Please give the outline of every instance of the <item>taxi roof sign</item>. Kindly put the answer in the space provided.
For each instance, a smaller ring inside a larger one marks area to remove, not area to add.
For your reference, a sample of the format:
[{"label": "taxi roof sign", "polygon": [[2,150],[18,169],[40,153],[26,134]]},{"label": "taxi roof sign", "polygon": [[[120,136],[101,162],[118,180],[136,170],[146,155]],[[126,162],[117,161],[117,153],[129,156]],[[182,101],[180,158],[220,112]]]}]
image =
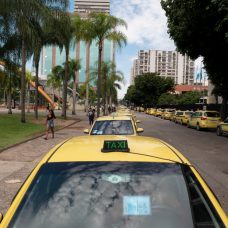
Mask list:
[{"label": "taxi roof sign", "polygon": [[103,145],[103,149],[102,147],[101,152],[128,152],[130,151],[128,147],[128,143],[127,140],[105,140]]}]

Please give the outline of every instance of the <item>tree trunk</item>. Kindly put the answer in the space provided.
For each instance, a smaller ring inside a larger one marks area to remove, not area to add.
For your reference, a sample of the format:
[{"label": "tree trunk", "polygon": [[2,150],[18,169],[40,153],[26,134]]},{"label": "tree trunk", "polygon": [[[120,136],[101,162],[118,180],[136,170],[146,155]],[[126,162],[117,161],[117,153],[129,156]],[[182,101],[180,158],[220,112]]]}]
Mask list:
[{"label": "tree trunk", "polygon": [[85,108],[86,112],[88,111],[89,101],[89,88],[90,72],[90,44],[91,43],[87,42],[86,47],[86,93]]},{"label": "tree trunk", "polygon": [[[73,100],[72,115],[76,115],[76,107],[75,109],[76,105],[76,82],[74,79],[73,86],[73,92],[72,96]],[[76,76],[76,73],[75,74]]]},{"label": "tree trunk", "polygon": [[7,100],[8,110],[8,114],[12,114],[12,92],[11,77],[11,70],[9,73],[9,88],[7,96]]},{"label": "tree trunk", "polygon": [[97,90],[97,117],[101,116],[100,115],[100,106],[101,90],[101,67],[102,51],[102,39],[99,43],[99,48],[98,63],[98,75]]},{"label": "tree trunk", "polygon": [[67,47],[65,47],[66,58],[65,67],[65,76],[63,84],[63,94],[62,109],[62,116],[65,120],[67,117],[66,113],[67,105],[67,92],[68,76],[68,64],[69,52],[69,48]]},{"label": "tree trunk", "polygon": [[12,114],[12,99],[11,92],[12,91],[8,90],[7,95],[7,100],[8,114]]},{"label": "tree trunk", "polygon": [[27,94],[27,113],[30,113],[30,83],[28,80],[28,82],[27,91],[28,89]]},{"label": "tree trunk", "polygon": [[34,107],[35,114],[35,118],[38,119],[38,88],[39,80],[38,76],[39,66],[40,53],[39,53],[36,58],[35,61],[35,69],[36,73],[35,78],[35,109]]},{"label": "tree trunk", "polygon": [[25,117],[25,91],[26,79],[25,81],[26,75],[25,76],[26,72],[26,46],[25,41],[22,37],[22,67],[21,84],[21,92],[20,96],[21,112],[21,122],[24,123],[26,122]]},{"label": "tree trunk", "polygon": [[228,100],[228,96],[223,96],[222,105],[221,103],[221,108],[220,112],[222,120],[224,120],[228,115],[228,105],[227,104]]},{"label": "tree trunk", "polygon": [[[73,104],[72,115],[76,115],[76,91],[77,83],[79,79],[79,69],[77,69],[77,71],[75,73],[75,77],[73,87]],[[79,64],[80,58],[80,41],[77,41],[76,50],[76,62],[78,62]]]}]

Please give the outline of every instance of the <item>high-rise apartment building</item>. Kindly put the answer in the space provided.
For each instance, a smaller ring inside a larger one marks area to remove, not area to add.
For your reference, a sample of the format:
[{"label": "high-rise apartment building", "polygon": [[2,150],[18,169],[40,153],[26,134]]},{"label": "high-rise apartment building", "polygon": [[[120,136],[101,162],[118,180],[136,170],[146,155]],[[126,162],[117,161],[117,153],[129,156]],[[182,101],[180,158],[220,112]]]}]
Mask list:
[{"label": "high-rise apartment building", "polygon": [[133,66],[131,72],[131,82],[134,82],[134,78],[138,75],[145,73],[156,73],[162,77],[167,77],[172,78],[175,84],[181,84],[194,85],[194,61],[190,59],[187,55],[183,55],[176,51],[171,51],[149,50],[140,50],[138,53],[138,58],[133,61]]},{"label": "high-rise apartment building", "polygon": [[97,12],[101,12],[110,13],[110,0],[75,0],[74,3],[74,11],[80,13]]}]

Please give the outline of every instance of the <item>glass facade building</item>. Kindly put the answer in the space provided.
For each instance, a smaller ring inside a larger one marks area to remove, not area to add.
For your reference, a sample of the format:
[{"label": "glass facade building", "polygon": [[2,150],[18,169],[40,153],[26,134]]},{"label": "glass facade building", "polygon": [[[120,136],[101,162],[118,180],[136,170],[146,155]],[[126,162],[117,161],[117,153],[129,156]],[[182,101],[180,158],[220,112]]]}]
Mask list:
[{"label": "glass facade building", "polygon": [[[46,79],[48,74],[50,74],[53,67],[57,65],[62,65],[65,61],[65,49],[63,49],[61,53],[59,48],[54,46],[48,46],[43,48],[41,57],[40,74],[41,74],[43,79]],[[79,84],[83,84],[85,82],[86,78],[86,43],[82,41],[80,43],[80,62],[81,68],[79,72],[79,76],[78,81]],[[103,54],[103,61],[106,62],[113,61],[114,55],[113,42],[106,40],[104,41]],[[97,69],[98,57],[98,47],[96,43],[96,41],[93,41],[90,48],[90,70],[92,70]],[[76,44],[72,42],[70,49],[69,56],[70,59],[76,59],[77,46]]]}]

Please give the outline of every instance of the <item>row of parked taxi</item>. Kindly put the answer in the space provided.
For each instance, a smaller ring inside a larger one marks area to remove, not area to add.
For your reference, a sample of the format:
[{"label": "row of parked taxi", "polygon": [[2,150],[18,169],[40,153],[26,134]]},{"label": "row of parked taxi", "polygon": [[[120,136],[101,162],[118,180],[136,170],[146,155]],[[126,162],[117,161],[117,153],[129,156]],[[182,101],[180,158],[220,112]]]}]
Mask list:
[{"label": "row of parked taxi", "polygon": [[189,128],[194,128],[200,131],[200,130],[205,129],[216,129],[216,132],[218,136],[228,134],[228,118],[226,118],[223,122],[221,119],[220,114],[216,111],[200,110],[194,111],[196,112],[190,111],[186,111],[171,109],[161,109],[149,108],[145,110],[145,113],[151,115],[162,118],[162,119],[169,120],[182,125],[186,125]]},{"label": "row of parked taxi", "polygon": [[222,227],[228,227],[228,221],[227,216],[213,193],[194,167],[179,151],[161,140],[137,135],[144,130],[138,127],[139,121],[133,113],[122,106],[118,111],[110,116],[101,117],[96,120],[91,128],[84,131],[88,136],[73,137],[57,145],[45,155],[26,180],[18,192],[5,216],[0,213],[0,228],[38,228],[42,227],[57,228],[70,228],[74,227],[81,228],[125,228],[130,227],[138,228],[142,227],[165,228]]}]

